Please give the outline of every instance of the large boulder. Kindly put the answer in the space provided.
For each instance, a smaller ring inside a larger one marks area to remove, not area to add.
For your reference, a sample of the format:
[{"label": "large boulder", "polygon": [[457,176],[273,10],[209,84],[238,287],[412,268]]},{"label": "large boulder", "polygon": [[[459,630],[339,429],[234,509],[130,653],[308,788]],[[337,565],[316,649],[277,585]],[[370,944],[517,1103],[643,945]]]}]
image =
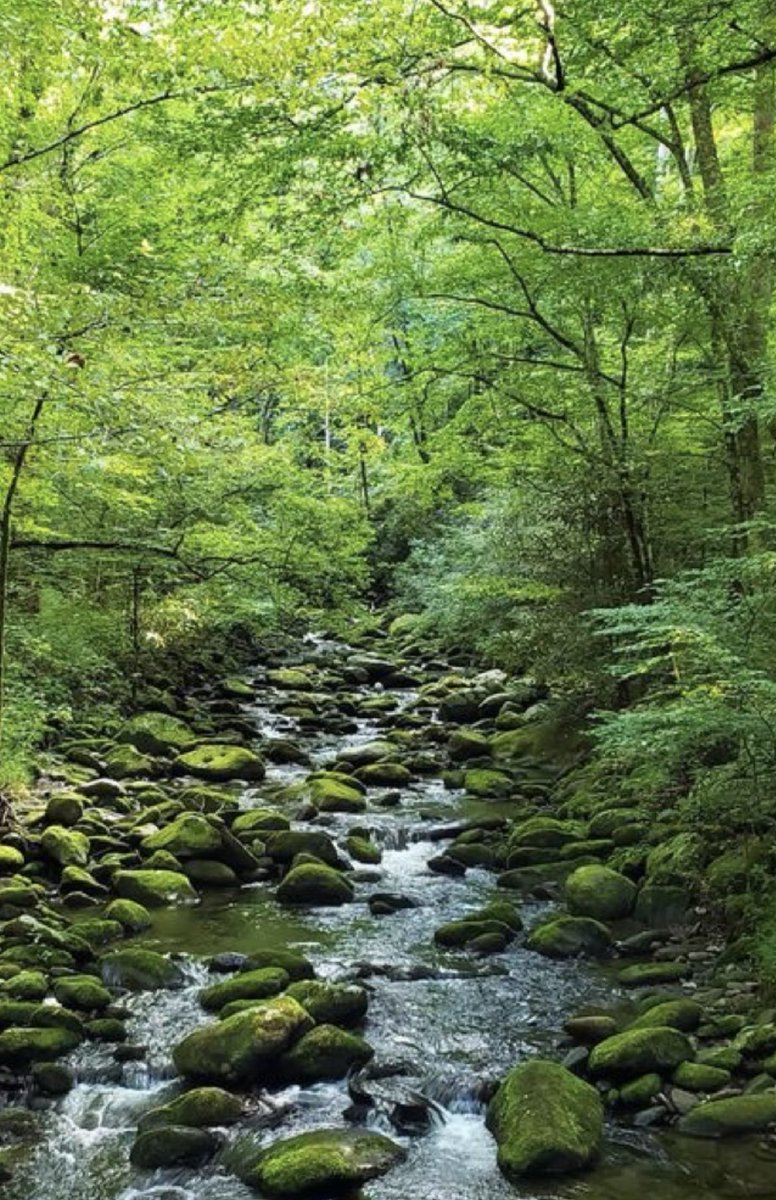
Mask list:
[{"label": "large boulder", "polygon": [[266,1071],[293,1042],[313,1026],[312,1019],[303,1007],[291,997],[281,996],[250,1008],[224,1020],[195,1029],[176,1046],[173,1052],[173,1061],[179,1073],[193,1080],[220,1083],[254,1083],[259,1071]]},{"label": "large boulder", "polygon": [[111,995],[105,986],[93,976],[87,975],[64,976],[54,983],[54,995],[58,1002],[65,1007],[79,1011],[99,1011],[108,1007],[111,1002]]},{"label": "large boulder", "polygon": [[707,1138],[719,1138],[763,1132],[776,1124],[776,1092],[770,1091],[759,1094],[734,1096],[725,1099],[713,1100],[698,1105],[680,1119],[678,1128],[681,1133],[692,1136]]},{"label": "large boulder", "polygon": [[198,1128],[229,1125],[239,1120],[243,1113],[243,1101],[222,1088],[205,1086],[192,1089],[165,1104],[154,1107],[142,1116],[138,1125],[140,1131],[172,1125]]},{"label": "large boulder", "polygon": [[178,773],[191,775],[213,782],[227,782],[233,780],[240,780],[252,782],[263,780],[265,773],[264,762],[260,757],[245,747],[227,744],[210,743],[199,746],[176,757],[173,763]]},{"label": "large boulder", "polygon": [[83,1038],[78,1033],[60,1026],[48,1028],[42,1027],[9,1027],[0,1033],[0,1066],[14,1068],[26,1068],[35,1062],[52,1060],[70,1052],[77,1047]]},{"label": "large boulder", "polygon": [[236,1146],[229,1157],[235,1161],[234,1171],[242,1181],[268,1197],[296,1199],[316,1195],[350,1195],[358,1192],[363,1184],[382,1175],[405,1158],[405,1150],[382,1134],[358,1129],[321,1129],[282,1139],[265,1148],[250,1141]]},{"label": "large boulder", "polygon": [[636,887],[633,882],[621,874],[604,866],[588,865],[577,868],[567,879],[565,885],[565,899],[570,912],[575,915],[593,918],[600,921],[617,920],[628,916],[632,911],[636,897]]},{"label": "large boulder", "polygon": [[303,863],[291,869],[278,886],[276,896],[279,902],[287,905],[336,906],[346,903],[353,899],[354,892],[352,884],[339,872],[322,863]]},{"label": "large boulder", "polygon": [[142,753],[149,755],[167,755],[178,754],[192,747],[196,743],[197,737],[185,722],[167,713],[150,711],[135,715],[123,725],[118,734],[117,739],[120,743],[129,743]]},{"label": "large boulder", "polygon": [[266,840],[266,850],[268,855],[277,862],[284,864],[292,862],[298,854],[310,854],[330,866],[335,867],[339,865],[339,858],[336,847],[328,834],[318,830],[286,830],[269,834]]},{"label": "large boulder", "polygon": [[517,1066],[502,1081],[487,1110],[487,1124],[498,1144],[498,1166],[510,1180],[517,1181],[526,1176],[577,1171],[592,1165],[600,1153],[603,1134],[603,1106],[595,1089],[555,1062],[535,1060]]},{"label": "large boulder", "polygon": [[119,897],[131,900],[148,908],[160,907],[196,899],[197,894],[186,876],[176,871],[152,869],[119,870],[113,878],[113,888]]},{"label": "large boulder", "polygon": [[176,817],[170,824],[145,838],[141,845],[142,850],[149,854],[159,851],[165,851],[180,859],[204,859],[218,854],[222,846],[222,838],[220,830],[203,815],[191,812],[185,812]]},{"label": "large boulder", "polygon": [[346,1027],[358,1024],[366,1015],[368,1004],[368,994],[364,989],[356,985],[337,984],[315,979],[307,979],[293,983],[287,990],[287,994],[293,996],[308,1012],[317,1024],[328,1024]]},{"label": "large boulder", "polygon": [[336,772],[314,774],[305,783],[305,793],[313,804],[322,812],[334,812],[359,813],[364,811],[366,804],[361,785],[352,777]]},{"label": "large boulder", "polygon": [[589,1072],[593,1077],[617,1080],[627,1080],[651,1073],[663,1074],[673,1072],[681,1063],[694,1057],[692,1045],[684,1033],[667,1025],[628,1030],[606,1039],[592,1049],[588,1063]]},{"label": "large boulder", "polygon": [[607,927],[600,922],[588,917],[561,916],[542,923],[531,931],[526,942],[527,948],[551,958],[566,958],[584,955],[596,957],[607,953],[612,943],[611,934]]},{"label": "large boulder", "polygon": [[206,1130],[183,1126],[166,1125],[138,1133],[130,1151],[130,1162],[134,1167],[149,1170],[187,1166],[192,1167],[199,1166],[213,1156],[219,1146],[218,1138]]}]

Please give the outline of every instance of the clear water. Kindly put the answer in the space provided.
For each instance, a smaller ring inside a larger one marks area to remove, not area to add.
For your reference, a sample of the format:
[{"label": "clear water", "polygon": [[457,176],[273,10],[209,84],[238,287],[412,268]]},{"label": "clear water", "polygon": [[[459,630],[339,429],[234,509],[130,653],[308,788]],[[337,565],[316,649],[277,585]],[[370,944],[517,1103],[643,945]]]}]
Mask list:
[{"label": "clear water", "polygon": [[[753,1143],[717,1144],[611,1129],[604,1161],[596,1171],[572,1181],[516,1187],[504,1180],[496,1168],[495,1146],[484,1125],[481,1086],[530,1053],[553,1050],[563,1018],[579,1004],[611,1001],[610,984],[578,964],[550,962],[515,945],[495,960],[473,961],[434,949],[433,930],[493,895],[493,876],[475,869],[459,880],[431,874],[425,865],[440,845],[425,838],[428,824],[419,818],[420,810],[438,812],[439,822],[501,811],[503,805],[467,802],[432,778],[413,785],[397,809],[372,808],[364,817],[337,816],[326,823],[336,834],[355,824],[367,824],[384,850],[378,881],[359,883],[356,902],[341,909],[290,913],[277,906],[265,884],[208,896],[199,906],[160,910],[142,944],[185,957],[188,985],[180,991],[142,994],[131,999],[130,1039],[148,1047],[143,1061],[117,1067],[108,1048],[81,1047],[72,1058],[80,1082],[68,1096],[40,1113],[41,1139],[3,1194],[9,1200],[245,1200],[254,1193],[212,1165],[200,1171],[136,1173],[128,1165],[128,1152],[140,1114],[177,1093],[170,1050],[186,1031],[208,1019],[196,1002],[205,974],[202,958],[225,949],[246,953],[266,947],[295,947],[312,957],[320,974],[334,979],[363,978],[372,993],[366,1031],[381,1063],[401,1064],[405,1075],[382,1083],[388,1100],[398,1090],[413,1089],[435,1102],[435,1119],[426,1135],[407,1139],[407,1162],[365,1189],[369,1200],[509,1200],[550,1197],[591,1200],[639,1200],[650,1194],[661,1200],[700,1200],[776,1196],[776,1162],[766,1148]],[[226,1138],[254,1129],[260,1140],[331,1123],[342,1124],[349,1101],[345,1083],[279,1089],[255,1098],[255,1110],[237,1130],[223,1131]],[[339,748],[370,742],[383,732],[378,719],[359,721],[358,731],[343,738],[315,737],[306,741],[314,762],[328,762]],[[363,899],[374,890],[396,890],[415,899],[418,907],[384,918],[372,917]],[[277,715],[269,698],[246,708],[263,736],[299,735],[292,720]],[[269,782],[291,780],[304,774],[304,767],[270,767]],[[265,804],[262,787],[243,792],[243,806]],[[379,1103],[370,1120],[392,1133]],[[525,909],[528,923],[542,912],[538,905]],[[338,646],[318,643],[321,653],[338,653]],[[399,704],[406,705],[412,697],[399,692]]]}]

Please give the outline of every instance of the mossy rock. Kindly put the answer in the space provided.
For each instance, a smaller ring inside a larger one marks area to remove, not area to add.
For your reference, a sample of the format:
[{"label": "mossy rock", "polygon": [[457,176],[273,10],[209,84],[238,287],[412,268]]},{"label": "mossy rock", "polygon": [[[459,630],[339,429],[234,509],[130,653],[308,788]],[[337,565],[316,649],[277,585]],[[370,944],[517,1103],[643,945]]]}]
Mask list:
[{"label": "mossy rock", "polygon": [[277,668],[267,671],[267,682],[272,686],[282,690],[301,691],[313,691],[314,682],[306,671],[295,668]]},{"label": "mossy rock", "polygon": [[[722,1046],[697,1051],[696,1060],[700,1064],[717,1067],[731,1074],[739,1069],[742,1063],[743,1055],[732,1046]],[[769,1069],[766,1061],[765,1070]],[[776,1067],[775,1060],[773,1066]]]},{"label": "mossy rock", "polygon": [[298,1037],[313,1026],[312,1019],[304,1008],[290,996],[281,996],[256,1005],[221,1022],[216,1022],[194,1030],[173,1049],[173,1061],[179,1073],[193,1080],[220,1083],[254,1083],[261,1072],[265,1072]]},{"label": "mossy rock", "polygon": [[581,1014],[568,1019],[564,1024],[564,1031],[575,1041],[584,1045],[595,1045],[614,1035],[618,1030],[617,1021],[610,1014]]},{"label": "mossy rock", "polygon": [[489,758],[491,754],[490,740],[486,735],[475,730],[460,729],[454,732],[448,740],[447,750],[452,762],[464,762],[477,758]]},{"label": "mossy rock", "polygon": [[88,863],[90,854],[90,843],[88,838],[81,832],[61,826],[52,825],[45,830],[41,838],[41,848],[48,857],[63,867],[70,865],[84,866]]},{"label": "mossy rock", "polygon": [[284,970],[292,981],[312,978],[314,974],[314,969],[310,960],[297,951],[281,948],[274,948],[265,950],[253,951],[245,965],[246,970],[251,970],[269,967],[275,967]]},{"label": "mossy rock", "polygon": [[107,894],[107,888],[96,880],[92,873],[79,866],[69,865],[63,869],[60,882],[60,889],[63,894],[79,891],[95,898],[101,898]]},{"label": "mossy rock", "polygon": [[568,958],[582,955],[596,957],[604,956],[610,949],[612,944],[611,932],[601,922],[585,917],[561,916],[542,923],[531,930],[526,942],[527,948],[550,958]]},{"label": "mossy rock", "polygon": [[704,841],[700,835],[690,832],[682,832],[663,841],[650,852],[646,861],[646,873],[649,883],[662,885],[683,886],[699,874],[704,858]]},{"label": "mossy rock", "polygon": [[234,888],[240,886],[240,879],[234,870],[225,863],[212,859],[199,859],[193,858],[183,862],[183,872],[196,886],[215,888]]},{"label": "mossy rock", "polygon": [[233,780],[240,780],[252,782],[261,781],[265,775],[264,761],[256,754],[244,747],[226,744],[208,743],[179,755],[174,760],[175,769],[180,773],[191,775],[212,782],[227,782]]},{"label": "mossy rock", "polygon": [[622,919],[631,913],[636,899],[636,888],[632,881],[608,867],[591,865],[578,868],[567,879],[565,885],[565,898],[570,912],[574,915],[589,917],[602,921]]},{"label": "mossy rock", "polygon": [[356,778],[368,787],[380,787],[403,788],[409,785],[412,779],[411,771],[401,763],[387,761],[368,764],[356,770]]},{"label": "mossy rock", "polygon": [[77,929],[78,935],[86,940],[92,949],[97,949],[124,937],[124,927],[117,921],[108,919],[88,918],[78,922]]},{"label": "mossy rock", "polygon": [[191,1167],[200,1166],[211,1158],[219,1148],[220,1143],[214,1135],[203,1129],[170,1125],[138,1133],[130,1150],[130,1163],[136,1168],[150,1170],[187,1166]]},{"label": "mossy rock", "polygon": [[584,835],[585,831],[584,827],[574,822],[563,821],[556,818],[541,816],[535,816],[523,821],[512,830],[509,839],[509,849],[511,850],[527,846],[558,848],[575,841],[579,841]]},{"label": "mossy rock", "polygon": [[321,831],[311,830],[289,830],[270,834],[266,840],[267,854],[274,860],[282,864],[291,863],[299,853],[310,854],[331,867],[339,866],[339,858],[336,847],[329,835]]},{"label": "mossy rock", "polygon": [[99,1011],[108,1007],[111,1002],[111,994],[95,976],[85,975],[64,977],[55,981],[53,989],[54,995],[62,1006],[80,1011]]},{"label": "mossy rock", "polygon": [[207,1086],[189,1090],[168,1103],[153,1108],[143,1115],[137,1125],[140,1131],[173,1125],[178,1126],[199,1128],[231,1125],[240,1119],[244,1111],[244,1105],[240,1098],[220,1088]]},{"label": "mossy rock", "polygon": [[27,1068],[36,1062],[52,1060],[69,1053],[77,1047],[82,1039],[80,1035],[66,1028],[26,1027],[11,1027],[0,1032],[0,1066],[8,1067],[12,1069]]},{"label": "mossy rock", "polygon": [[364,1066],[373,1056],[374,1050],[363,1038],[330,1024],[321,1024],[302,1036],[281,1058],[279,1068],[282,1077],[290,1082],[307,1083],[344,1078],[351,1069]]},{"label": "mossy rock", "polygon": [[19,870],[24,866],[24,856],[20,850],[15,847],[7,845],[0,845],[0,874],[4,875],[14,873]]},{"label": "mossy rock", "polygon": [[132,900],[148,908],[162,907],[196,899],[197,894],[186,876],[178,872],[153,869],[141,869],[137,870],[122,870],[116,873],[113,880],[113,888],[119,897]]},{"label": "mossy rock", "polygon": [[606,1078],[614,1080],[629,1080],[645,1074],[654,1073],[661,1075],[671,1072],[683,1062],[693,1058],[693,1049],[685,1034],[673,1027],[656,1027],[628,1030],[605,1040],[592,1049],[588,1062],[589,1073],[596,1078]]},{"label": "mossy rock", "polygon": [[600,810],[593,815],[589,823],[589,834],[592,839],[611,839],[616,831],[638,821],[640,814],[635,810],[620,808],[609,808]]},{"label": "mossy rock", "polygon": [[117,745],[109,754],[105,761],[105,772],[110,779],[121,780],[150,776],[154,771],[154,764],[152,759],[146,755],[142,754],[129,744]]},{"label": "mossy rock", "polygon": [[93,1040],[116,1044],[125,1042],[128,1038],[128,1033],[124,1022],[118,1018],[104,1017],[90,1020],[85,1027],[87,1035]]},{"label": "mossy rock", "polygon": [[645,1074],[623,1085],[619,1092],[619,1099],[621,1104],[626,1107],[637,1108],[645,1108],[649,1106],[655,1096],[660,1092],[662,1085],[662,1080],[660,1075],[654,1072]]},{"label": "mossy rock", "polygon": [[599,1156],[603,1138],[603,1107],[595,1089],[557,1063],[541,1060],[533,1060],[515,1067],[501,1082],[487,1109],[487,1124],[498,1145],[498,1165],[505,1176],[514,1183],[531,1176],[575,1172],[592,1166]]},{"label": "mossy rock", "polygon": [[164,989],[182,987],[184,980],[183,973],[180,967],[168,957],[151,950],[140,947],[130,947],[113,951],[100,959],[100,965],[103,978],[110,986],[136,991]]},{"label": "mossy rock", "polygon": [[559,849],[559,855],[561,859],[581,857],[590,857],[598,859],[609,858],[616,844],[610,839],[588,839],[568,843]]},{"label": "mossy rock", "polygon": [[199,994],[199,1002],[207,1011],[218,1011],[235,1001],[250,1000],[263,1000],[277,995],[288,987],[290,980],[288,975],[283,969],[275,967],[266,967],[254,970],[242,972],[227,980],[205,987]]},{"label": "mossy rock", "polygon": [[686,998],[662,1002],[652,1006],[642,1013],[629,1025],[630,1029],[664,1026],[675,1028],[685,1032],[694,1032],[701,1023],[703,1012],[701,1006],[696,1000]]},{"label": "mossy rock", "polygon": [[115,899],[105,909],[105,917],[120,924],[127,934],[138,933],[150,928],[152,921],[149,911],[143,905],[127,899]]},{"label": "mossy rock", "polygon": [[186,723],[178,718],[167,713],[150,711],[136,715],[129,719],[118,732],[117,739],[120,743],[129,743],[142,754],[152,755],[169,755],[178,754],[192,747],[197,741],[196,735]]},{"label": "mossy rock", "polygon": [[374,865],[379,864],[382,857],[380,848],[364,837],[349,835],[345,842],[345,848],[350,856],[357,862]]},{"label": "mossy rock", "polygon": [[190,858],[205,858],[217,854],[222,848],[221,831],[200,813],[186,812],[181,814],[163,829],[145,838],[141,844],[141,848],[146,854],[161,851],[168,852],[181,861]]},{"label": "mossy rock", "polygon": [[665,929],[682,924],[686,917],[690,904],[690,894],[685,887],[674,885],[662,885],[649,883],[642,886],[637,897],[634,914],[636,919],[650,928]]},{"label": "mossy rock", "polygon": [[312,776],[306,781],[305,791],[311,802],[322,812],[334,812],[357,813],[363,812],[366,807],[366,800],[355,779],[332,772]]},{"label": "mossy rock", "polygon": [[741,1095],[725,1099],[713,1100],[698,1105],[680,1119],[678,1126],[679,1132],[691,1136],[709,1138],[719,1138],[763,1132],[776,1124],[776,1092],[767,1092],[755,1095]]},{"label": "mossy rock", "polygon": [[678,1086],[688,1091],[705,1093],[718,1091],[729,1083],[731,1078],[730,1072],[724,1069],[703,1063],[686,1061],[677,1068],[673,1076],[673,1082]]},{"label": "mossy rock", "polygon": [[352,884],[340,873],[322,863],[306,863],[292,868],[281,882],[276,891],[276,898],[280,903],[293,906],[337,906],[352,900],[354,893]]},{"label": "mossy rock", "polygon": [[75,1083],[75,1076],[73,1071],[64,1064],[44,1061],[33,1064],[31,1072],[36,1089],[45,1096],[58,1097],[65,1095],[72,1089]]},{"label": "mossy rock", "polygon": [[288,830],[290,829],[290,823],[288,819],[275,811],[266,809],[252,809],[238,813],[231,825],[232,832],[237,836],[244,837],[248,834]]},{"label": "mossy rock", "polygon": [[484,936],[488,936],[488,945],[493,947],[495,952],[501,952],[514,937],[514,931],[507,925],[500,921],[493,919],[478,920],[473,917],[448,923],[435,930],[434,940],[437,945],[446,948],[463,948],[470,947]]},{"label": "mossy rock", "polygon": [[20,972],[2,984],[2,994],[13,999],[29,1001],[39,1001],[45,998],[49,989],[47,976],[43,972],[31,969],[27,969]]},{"label": "mossy rock", "polygon": [[287,989],[287,994],[294,997],[308,1012],[317,1024],[328,1024],[347,1028],[358,1024],[366,1016],[368,1005],[368,995],[364,988],[354,985],[335,984],[311,979],[294,983]]},{"label": "mossy rock", "polygon": [[688,968],[686,964],[673,962],[654,962],[643,964],[634,964],[619,971],[617,978],[620,984],[627,987],[636,987],[651,986],[676,982],[686,977],[688,973]]},{"label": "mossy rock", "polygon": [[82,798],[75,792],[64,791],[53,794],[47,804],[44,816],[45,821],[47,825],[57,825],[67,827],[75,826],[82,819],[84,810]]},{"label": "mossy rock", "polygon": [[355,1195],[365,1183],[381,1176],[406,1157],[404,1149],[383,1135],[368,1130],[340,1128],[315,1130],[279,1140],[267,1147],[261,1147],[250,1141],[239,1143],[230,1151],[227,1164],[242,1181],[266,1196],[295,1200],[299,1197]]}]

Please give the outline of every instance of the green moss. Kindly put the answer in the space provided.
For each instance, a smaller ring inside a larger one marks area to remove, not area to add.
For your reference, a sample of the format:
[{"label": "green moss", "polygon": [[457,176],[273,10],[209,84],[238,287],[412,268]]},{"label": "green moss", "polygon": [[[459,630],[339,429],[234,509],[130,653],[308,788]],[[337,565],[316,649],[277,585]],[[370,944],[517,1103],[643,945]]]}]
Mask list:
[{"label": "green moss", "polygon": [[530,933],[526,943],[527,948],[551,958],[567,958],[581,955],[600,956],[606,954],[612,943],[611,934],[605,925],[590,918],[565,916],[554,918],[535,927]]},{"label": "green moss", "polygon": [[241,1099],[218,1087],[200,1087],[188,1091],[166,1104],[153,1108],[142,1116],[138,1125],[140,1131],[169,1125],[191,1127],[225,1126],[235,1123],[243,1114],[243,1103]]},{"label": "green moss", "polygon": [[404,1150],[391,1140],[378,1133],[352,1129],[325,1129],[301,1134],[275,1142],[266,1149],[249,1142],[236,1146],[231,1155],[238,1161],[234,1169],[242,1181],[269,1197],[290,1198],[324,1195],[356,1194],[363,1184],[384,1174],[406,1156]]},{"label": "green moss", "polygon": [[146,755],[142,754],[129,744],[116,746],[106,758],[105,771],[110,778],[117,780],[146,777],[153,772],[153,760]]},{"label": "green moss", "polygon": [[193,746],[196,741],[196,736],[187,724],[178,718],[166,713],[149,711],[136,715],[126,722],[119,732],[118,737],[119,742],[129,743],[142,754],[155,755],[177,754]]},{"label": "green moss", "polygon": [[92,1011],[106,1009],[111,1002],[111,995],[101,982],[92,976],[86,975],[80,975],[61,978],[55,982],[53,990],[56,998],[62,1006],[81,1011]]},{"label": "green moss", "polygon": [[275,967],[283,969],[292,981],[310,978],[314,975],[313,966],[309,959],[296,951],[278,948],[254,951],[246,964],[246,969],[250,970],[268,967]]},{"label": "green moss", "polygon": [[510,775],[500,771],[484,768],[475,768],[465,771],[464,782],[465,790],[471,795],[483,798],[500,798],[509,796],[514,789],[514,784]]},{"label": "green moss", "polygon": [[290,829],[290,822],[280,814],[268,809],[252,809],[240,813],[236,816],[231,826],[233,832],[237,835],[243,837],[247,834],[262,831],[280,831]]},{"label": "green moss", "polygon": [[627,987],[637,987],[676,982],[684,978],[688,972],[687,964],[672,962],[653,962],[645,964],[634,964],[621,970],[618,974],[619,983]]},{"label": "green moss", "polygon": [[285,990],[290,981],[287,972],[274,966],[239,973],[230,979],[206,987],[199,994],[199,1001],[204,1008],[210,1011],[218,1011],[234,1001],[247,1000],[263,1000],[276,995]]},{"label": "green moss", "polygon": [[323,812],[361,813],[366,807],[366,800],[356,780],[339,773],[322,773],[309,777],[305,785],[305,791],[310,801]]},{"label": "green moss", "polygon": [[7,874],[15,872],[24,866],[24,857],[21,851],[15,847],[7,845],[0,845],[0,874]]},{"label": "green moss", "polygon": [[380,863],[382,856],[380,849],[366,838],[352,835],[345,840],[345,847],[349,855],[357,862],[376,865]]},{"label": "green moss", "polygon": [[290,863],[300,853],[310,854],[330,866],[335,867],[339,864],[339,856],[330,836],[320,830],[289,830],[270,834],[265,841],[268,855],[276,861],[283,864]]},{"label": "green moss", "polygon": [[141,848],[146,853],[165,851],[182,860],[189,858],[206,858],[220,851],[222,844],[221,832],[204,816],[198,813],[186,812],[176,817],[169,825],[144,839]]},{"label": "green moss", "polygon": [[164,870],[143,869],[139,870],[123,870],[116,873],[113,882],[113,888],[119,897],[132,900],[149,908],[159,907],[195,899],[196,893],[186,876],[178,872]]},{"label": "green moss", "polygon": [[565,896],[570,912],[576,915],[591,917],[601,921],[621,919],[629,915],[633,908],[636,896],[636,886],[624,876],[604,866],[589,865],[578,868],[566,879]]},{"label": "green moss", "polygon": [[674,1073],[673,1080],[676,1085],[692,1092],[714,1092],[727,1085],[730,1081],[731,1076],[729,1071],[711,1065],[688,1061],[681,1064]]},{"label": "green moss", "polygon": [[323,864],[307,863],[292,868],[277,887],[276,896],[279,902],[289,905],[336,906],[349,902],[353,897],[353,887],[342,874]]},{"label": "green moss", "polygon": [[46,1061],[57,1058],[72,1051],[81,1042],[81,1037],[72,1031],[62,1028],[24,1028],[10,1027],[0,1033],[0,1065],[12,1068],[25,1068],[38,1061]]},{"label": "green moss", "polygon": [[407,767],[397,762],[378,762],[369,764],[359,768],[356,773],[356,778],[368,787],[375,786],[380,787],[403,788],[409,785],[413,776]]},{"label": "green moss", "polygon": [[646,865],[648,878],[651,883],[684,886],[698,875],[703,862],[704,844],[701,836],[690,832],[683,832],[663,841],[648,854]]},{"label": "green moss", "polygon": [[135,1167],[147,1170],[185,1166],[197,1166],[207,1161],[219,1147],[217,1139],[205,1130],[181,1126],[167,1126],[138,1133],[130,1151],[130,1162]]},{"label": "green moss", "polygon": [[510,834],[508,846],[510,850],[526,846],[550,847],[557,848],[584,837],[585,828],[578,823],[563,821],[550,817],[536,816],[531,817],[517,825]]},{"label": "green moss", "polygon": [[592,1165],[599,1155],[603,1136],[603,1111],[600,1099],[595,1089],[553,1061],[534,1060],[514,1068],[502,1081],[487,1110],[487,1124],[498,1144],[498,1165],[509,1180],[518,1181],[526,1176],[577,1171]]},{"label": "green moss", "polygon": [[696,1000],[682,998],[659,1003],[649,1008],[633,1021],[628,1028],[632,1029],[659,1026],[675,1028],[685,1032],[694,1032],[700,1024],[702,1017],[702,1009]]},{"label": "green moss", "polygon": [[681,1133],[695,1137],[718,1138],[760,1132],[776,1124],[776,1093],[769,1092],[757,1095],[744,1095],[718,1100],[712,1100],[697,1106],[680,1119],[678,1128]]},{"label": "green moss", "polygon": [[362,1066],[373,1057],[374,1049],[362,1038],[332,1025],[322,1024],[302,1036],[289,1051],[283,1055],[279,1065],[282,1077],[292,1082],[309,1083],[323,1080],[343,1078],[352,1068]]},{"label": "green moss", "polygon": [[100,965],[103,977],[110,986],[123,988],[134,991],[151,990],[180,987],[184,981],[180,967],[169,958],[154,951],[139,947],[129,947],[124,949],[117,950],[103,956],[100,961]]},{"label": "green moss", "polygon": [[152,922],[149,912],[143,905],[127,899],[118,899],[111,902],[105,910],[105,915],[109,920],[119,923],[127,933],[136,933],[141,932],[150,927]]},{"label": "green moss", "polygon": [[598,1044],[591,1052],[588,1065],[591,1076],[616,1080],[631,1079],[647,1073],[663,1074],[672,1071],[683,1062],[693,1057],[692,1047],[687,1037],[681,1031],[668,1027],[655,1027],[644,1029],[633,1029],[613,1036]]},{"label": "green moss", "polygon": [[265,777],[265,765],[260,757],[244,747],[225,744],[209,743],[177,756],[173,763],[180,773],[193,775],[211,782],[226,782],[231,780],[260,781]]},{"label": "green moss", "polygon": [[173,1060],[179,1073],[189,1078],[206,1082],[255,1082],[259,1072],[266,1071],[292,1042],[312,1026],[312,1018],[293,997],[281,996],[255,1006],[230,1018],[194,1030],[174,1048]]},{"label": "green moss", "polygon": [[65,867],[69,865],[84,866],[88,862],[90,853],[90,841],[83,833],[60,826],[52,825],[46,829],[41,838],[41,847],[46,855],[61,866]]},{"label": "green moss", "polygon": [[287,989],[287,994],[292,996],[308,1011],[315,1022],[319,1024],[329,1024],[346,1027],[358,1024],[366,1015],[368,1004],[368,994],[364,989],[355,985],[336,984],[310,979],[294,983]]},{"label": "green moss", "polygon": [[76,792],[63,791],[52,795],[47,804],[44,819],[48,825],[59,825],[67,827],[76,825],[83,818],[83,800]]},{"label": "green moss", "polygon": [[40,971],[29,969],[20,972],[2,984],[2,994],[17,1000],[37,1001],[44,999],[48,991],[48,980],[46,975]]},{"label": "green moss", "polygon": [[619,1093],[620,1102],[626,1107],[641,1108],[648,1106],[660,1090],[662,1085],[662,1081],[660,1075],[656,1073],[649,1073],[638,1077],[622,1086]]}]

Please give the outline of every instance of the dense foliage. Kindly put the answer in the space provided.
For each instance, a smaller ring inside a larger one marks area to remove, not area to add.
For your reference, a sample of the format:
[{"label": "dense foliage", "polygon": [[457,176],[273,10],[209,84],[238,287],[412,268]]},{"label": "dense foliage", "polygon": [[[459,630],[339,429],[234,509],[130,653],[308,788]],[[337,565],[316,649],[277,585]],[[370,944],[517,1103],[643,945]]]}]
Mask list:
[{"label": "dense foliage", "polygon": [[381,5],[296,0],[0,3],[4,82],[0,98],[2,464],[0,510],[0,651],[5,779],[22,774],[44,721],[63,705],[123,701],[144,654],[242,623],[259,630],[313,620],[339,624],[376,603],[419,612],[418,635],[548,677],[558,691],[585,695],[600,766],[663,804],[680,801],[698,826],[709,819],[754,828],[773,815],[775,694],[774,661],[772,440],[774,429],[772,317],[776,19],[764,0],[669,0],[656,15],[640,3],[513,6],[497,0],[386,0]]}]

